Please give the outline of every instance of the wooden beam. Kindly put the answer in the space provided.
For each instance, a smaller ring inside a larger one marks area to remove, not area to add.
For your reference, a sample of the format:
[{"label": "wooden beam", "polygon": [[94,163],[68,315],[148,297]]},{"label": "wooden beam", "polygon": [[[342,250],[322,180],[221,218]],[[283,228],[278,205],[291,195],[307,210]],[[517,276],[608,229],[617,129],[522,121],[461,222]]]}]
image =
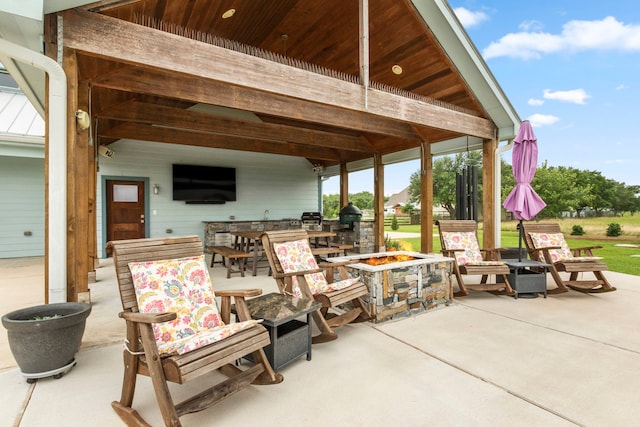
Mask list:
[{"label": "wooden beam", "polygon": [[88,111],[88,95],[85,91],[81,91],[78,82],[77,54],[74,50],[64,49],[62,66],[67,77],[67,222],[67,301],[78,301],[79,294],[88,295],[88,274],[90,270],[88,265],[89,225],[89,191],[88,130],[82,130],[77,126],[75,113],[79,108]]},{"label": "wooden beam", "polygon": [[294,99],[279,95],[266,93],[199,78],[184,79],[179,76],[160,70],[146,69],[138,67],[125,67],[91,81],[94,86],[129,92],[134,92],[157,96],[162,96],[237,109],[275,116],[291,118],[307,122],[368,133],[395,136],[403,139],[419,141],[422,139],[410,125],[360,112],[336,109],[328,106],[316,104],[300,99]]},{"label": "wooden beam", "polygon": [[421,202],[421,253],[433,253],[433,161],[433,156],[430,150],[430,144],[426,141],[421,144],[420,172],[421,182],[420,180]]},{"label": "wooden beam", "polygon": [[368,112],[379,117],[387,117],[404,122],[450,130],[484,138],[491,138],[495,133],[495,125],[489,120],[430,103],[411,99],[385,92],[369,89],[367,94],[368,104],[366,109],[364,103],[364,89],[361,85],[325,76],[282,64],[135,24],[122,20],[78,9],[71,9],[62,13],[64,18],[64,45],[94,56],[107,58],[126,63],[173,71],[189,76],[194,76],[284,96],[288,98],[304,99],[320,104],[352,111]]},{"label": "wooden beam", "polygon": [[346,162],[340,162],[340,195],[339,193],[340,202],[339,207],[342,208],[347,206],[349,201],[349,177]]},{"label": "wooden beam", "polygon": [[483,161],[482,165],[483,193],[482,209],[483,223],[483,248],[495,248],[495,220],[494,209],[498,196],[495,191],[495,161],[496,163],[495,154],[499,142],[493,139],[483,141]]},{"label": "wooden beam", "polygon": [[[127,139],[206,147],[213,148],[296,156],[335,162],[340,162],[340,153],[332,149],[282,142],[266,141],[200,132],[131,123],[127,123],[104,131],[99,131],[99,138]],[[352,160],[370,157],[369,153],[361,156],[345,160]]]},{"label": "wooden beam", "polygon": [[382,161],[382,156],[377,153],[374,156],[374,235],[374,241],[375,251],[381,251],[384,245],[384,165]]},{"label": "wooden beam", "polygon": [[100,118],[147,124],[159,124],[171,128],[208,132],[223,135],[256,139],[266,141],[286,142],[368,153],[374,149],[364,138],[347,135],[307,129],[279,124],[274,124],[256,121],[236,120],[205,113],[134,101],[114,105],[96,115]]}]

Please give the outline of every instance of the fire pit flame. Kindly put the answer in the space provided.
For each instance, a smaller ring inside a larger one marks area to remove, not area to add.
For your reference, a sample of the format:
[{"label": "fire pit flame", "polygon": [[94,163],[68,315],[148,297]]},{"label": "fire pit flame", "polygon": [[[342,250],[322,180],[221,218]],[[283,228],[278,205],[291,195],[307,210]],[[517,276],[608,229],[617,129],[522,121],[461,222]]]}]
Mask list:
[{"label": "fire pit flame", "polygon": [[403,254],[398,254],[396,255],[392,255],[380,257],[374,257],[363,260],[361,262],[368,265],[373,266],[384,265],[393,263],[400,262],[415,260],[415,257]]}]

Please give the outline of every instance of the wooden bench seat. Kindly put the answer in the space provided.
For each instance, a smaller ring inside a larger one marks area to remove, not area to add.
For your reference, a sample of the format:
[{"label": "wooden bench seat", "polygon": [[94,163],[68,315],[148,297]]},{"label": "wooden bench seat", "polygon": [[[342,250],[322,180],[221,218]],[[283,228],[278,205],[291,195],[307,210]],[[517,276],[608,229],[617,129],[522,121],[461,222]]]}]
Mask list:
[{"label": "wooden bench seat", "polygon": [[354,249],[354,245],[350,244],[344,244],[333,242],[331,243],[331,247],[334,247],[339,249],[342,251],[344,251],[344,255],[347,256],[348,255],[348,251]]},{"label": "wooden bench seat", "polygon": [[[346,256],[348,255],[348,251],[353,249],[354,245],[350,244],[346,244],[335,242],[329,242],[329,248],[335,248],[339,249],[339,250],[338,254],[340,251],[344,251],[344,255]],[[327,247],[326,243],[324,243],[320,242],[316,248],[316,249],[323,248],[327,248]]]},{"label": "wooden bench seat", "polygon": [[324,255],[329,256],[336,255],[340,255],[342,251],[340,248],[331,246],[329,247],[323,247],[311,248],[311,252],[317,257],[320,257]]},{"label": "wooden bench seat", "polygon": [[[215,260],[216,255],[220,255],[222,259],[222,264],[227,267],[227,278],[230,278],[232,273],[240,273],[243,278],[244,276],[245,266],[245,262],[249,255],[249,253],[226,246],[209,246],[208,249],[212,254],[211,267],[213,267],[216,261]],[[238,270],[233,269],[233,261],[237,261],[238,265]]]}]

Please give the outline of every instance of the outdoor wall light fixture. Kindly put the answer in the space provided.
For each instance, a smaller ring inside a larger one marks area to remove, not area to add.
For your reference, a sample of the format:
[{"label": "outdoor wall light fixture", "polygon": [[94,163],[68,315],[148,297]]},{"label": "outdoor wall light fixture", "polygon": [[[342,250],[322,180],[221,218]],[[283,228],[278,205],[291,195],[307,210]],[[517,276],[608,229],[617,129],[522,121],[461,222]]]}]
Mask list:
[{"label": "outdoor wall light fixture", "polygon": [[158,184],[154,184],[153,187],[153,191],[154,195],[158,195],[160,191],[160,186]]},{"label": "outdoor wall light fixture", "polygon": [[222,16],[223,19],[227,19],[231,17],[235,14],[236,11],[237,10],[232,8],[224,12]]},{"label": "outdoor wall light fixture", "polygon": [[392,72],[397,75],[398,75],[402,74],[403,70],[401,66],[396,64],[392,66]]},{"label": "outdoor wall light fixture", "polygon": [[112,158],[115,153],[114,151],[110,149],[103,145],[100,145],[98,148],[98,153],[102,156],[108,158]]},{"label": "outdoor wall light fixture", "polygon": [[88,113],[86,111],[82,110],[77,110],[75,114],[78,127],[82,130],[87,130],[90,126],[90,117]]}]

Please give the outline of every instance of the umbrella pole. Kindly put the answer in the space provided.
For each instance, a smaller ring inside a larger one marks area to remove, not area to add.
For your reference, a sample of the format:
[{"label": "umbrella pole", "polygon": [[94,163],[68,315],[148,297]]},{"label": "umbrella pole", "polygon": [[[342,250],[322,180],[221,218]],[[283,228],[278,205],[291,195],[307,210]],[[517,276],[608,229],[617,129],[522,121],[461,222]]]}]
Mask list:
[{"label": "umbrella pole", "polygon": [[520,218],[518,227],[519,233],[519,238],[518,257],[518,261],[521,262],[522,260],[521,252],[522,246],[523,231],[522,230],[523,226],[522,225],[522,218],[521,220]]}]

